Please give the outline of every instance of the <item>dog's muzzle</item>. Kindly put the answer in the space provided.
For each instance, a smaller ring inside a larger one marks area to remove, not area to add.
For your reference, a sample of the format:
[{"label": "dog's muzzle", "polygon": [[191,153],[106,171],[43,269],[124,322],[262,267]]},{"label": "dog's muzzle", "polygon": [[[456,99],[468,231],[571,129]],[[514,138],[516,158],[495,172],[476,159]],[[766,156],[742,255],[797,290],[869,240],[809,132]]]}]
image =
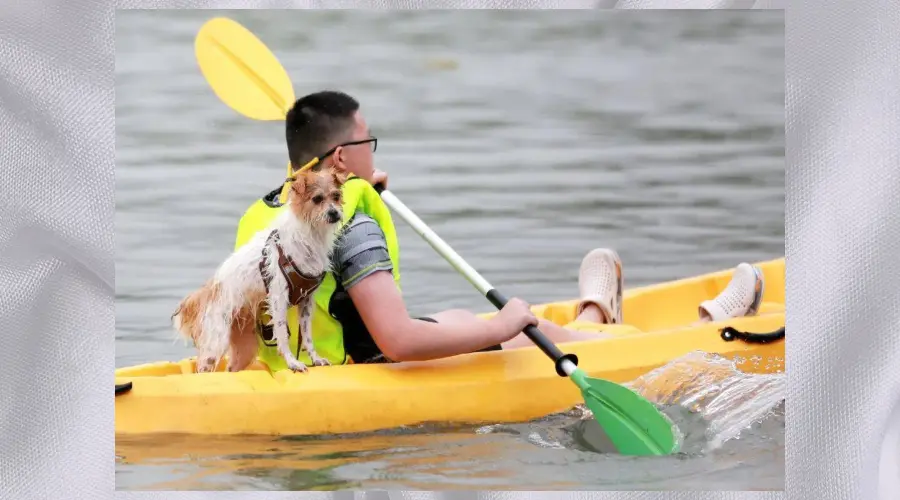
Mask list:
[{"label": "dog's muzzle", "polygon": [[335,209],[331,209],[327,212],[326,217],[326,221],[327,219],[328,223],[333,224],[338,222],[341,220],[341,216],[339,212]]}]

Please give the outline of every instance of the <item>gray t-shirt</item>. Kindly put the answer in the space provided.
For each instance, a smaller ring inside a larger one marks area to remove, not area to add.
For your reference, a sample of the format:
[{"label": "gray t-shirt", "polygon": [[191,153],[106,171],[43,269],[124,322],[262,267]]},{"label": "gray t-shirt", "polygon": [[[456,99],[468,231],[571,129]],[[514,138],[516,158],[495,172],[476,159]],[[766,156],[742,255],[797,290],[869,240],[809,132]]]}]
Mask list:
[{"label": "gray t-shirt", "polygon": [[336,243],[332,258],[333,268],[341,281],[341,285],[347,290],[366,277],[377,271],[383,270],[391,272],[393,268],[383,231],[372,218],[362,213],[357,213],[351,223],[342,234]]}]

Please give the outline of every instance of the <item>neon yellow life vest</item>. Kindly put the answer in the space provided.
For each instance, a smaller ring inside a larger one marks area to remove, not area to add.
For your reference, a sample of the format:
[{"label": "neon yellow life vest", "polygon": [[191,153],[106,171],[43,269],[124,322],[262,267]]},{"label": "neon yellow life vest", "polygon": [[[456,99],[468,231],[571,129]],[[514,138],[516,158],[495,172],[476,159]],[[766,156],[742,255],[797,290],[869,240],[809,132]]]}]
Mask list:
[{"label": "neon yellow life vest", "polygon": [[[344,228],[355,214],[361,212],[373,218],[384,233],[393,268],[393,278],[399,289],[400,272],[399,263],[399,245],[389,209],[370,183],[359,177],[351,176],[343,186],[343,213],[342,228]],[[329,272],[314,295],[315,305],[312,318],[313,344],[319,355],[327,359],[333,364],[344,364],[348,362],[348,356],[345,350],[342,324],[329,313],[329,304],[337,286],[334,274]],[[273,207],[261,198],[250,206],[240,220],[237,231],[235,249],[244,245],[258,232],[265,229],[285,206],[277,206],[277,197]],[[286,363],[277,350],[275,340],[267,341],[262,334],[262,329],[269,321],[269,315],[263,311],[257,321],[259,349],[258,359],[274,371],[287,369]],[[299,350],[299,308],[294,306],[289,309],[287,318],[291,350],[299,361],[312,365],[307,352]]]}]

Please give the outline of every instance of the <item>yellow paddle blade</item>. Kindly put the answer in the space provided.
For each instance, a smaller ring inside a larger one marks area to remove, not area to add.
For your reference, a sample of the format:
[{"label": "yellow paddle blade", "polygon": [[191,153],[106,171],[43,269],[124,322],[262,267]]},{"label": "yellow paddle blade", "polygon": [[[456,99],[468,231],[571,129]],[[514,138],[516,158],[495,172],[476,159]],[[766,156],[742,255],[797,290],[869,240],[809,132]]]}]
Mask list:
[{"label": "yellow paddle blade", "polygon": [[195,53],[201,71],[217,96],[229,106],[244,115],[254,119],[267,121],[284,120],[288,110],[295,100],[294,90],[290,78],[276,57],[254,34],[238,23],[229,18],[212,18],[201,27],[195,40]]}]

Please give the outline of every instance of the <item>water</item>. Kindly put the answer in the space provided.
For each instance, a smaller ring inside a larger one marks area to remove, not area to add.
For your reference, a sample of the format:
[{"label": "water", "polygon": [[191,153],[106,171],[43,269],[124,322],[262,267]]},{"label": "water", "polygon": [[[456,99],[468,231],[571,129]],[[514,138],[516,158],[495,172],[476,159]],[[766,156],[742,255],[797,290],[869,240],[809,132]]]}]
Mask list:
[{"label": "water", "polygon": [[[275,52],[293,80],[297,94],[338,87],[362,99],[364,115],[380,141],[375,163],[389,172],[392,191],[504,293],[537,303],[575,297],[578,266],[585,252],[597,246],[615,247],[624,260],[627,287],[688,276],[784,255],[784,15],[778,11],[708,12],[461,12],[237,11],[226,13],[256,33]],[[627,459],[589,449],[597,431],[573,412],[515,426],[391,430],[380,434],[311,441],[183,438],[117,441],[117,487],[122,488],[235,489],[258,488],[381,488],[630,489],[634,488],[775,489],[783,488],[783,376],[746,376],[708,360],[692,358],[674,361],[659,374],[685,380],[679,394],[652,394],[688,433],[686,455],[660,460]],[[254,199],[278,185],[286,162],[280,123],[253,121],[237,114],[214,96],[195,63],[192,39],[202,23],[217,11],[122,11],[117,17],[117,366],[194,355],[171,331],[167,321],[178,299],[205,280],[232,248],[237,219]],[[487,312],[491,306],[400,219],[404,294],[412,315],[458,307]]]}]

